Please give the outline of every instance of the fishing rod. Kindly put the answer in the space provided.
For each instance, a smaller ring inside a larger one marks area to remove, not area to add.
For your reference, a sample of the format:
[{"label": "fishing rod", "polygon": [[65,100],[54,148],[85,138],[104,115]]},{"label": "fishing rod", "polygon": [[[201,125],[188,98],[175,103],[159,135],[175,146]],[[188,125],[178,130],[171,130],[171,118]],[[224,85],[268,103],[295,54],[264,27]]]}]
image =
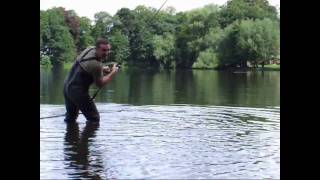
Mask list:
[{"label": "fishing rod", "polygon": [[156,13],[157,14],[162,8],[166,3],[168,0],[165,0],[165,1],[162,5],[158,10]]}]

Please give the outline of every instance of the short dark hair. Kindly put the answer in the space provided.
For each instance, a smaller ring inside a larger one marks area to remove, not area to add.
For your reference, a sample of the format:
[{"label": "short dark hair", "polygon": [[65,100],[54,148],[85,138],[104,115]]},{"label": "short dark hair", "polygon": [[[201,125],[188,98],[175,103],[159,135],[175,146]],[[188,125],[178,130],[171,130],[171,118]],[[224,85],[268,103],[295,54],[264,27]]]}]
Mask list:
[{"label": "short dark hair", "polygon": [[100,45],[101,44],[109,44],[109,41],[107,39],[103,38],[98,38],[95,45],[97,49]]}]

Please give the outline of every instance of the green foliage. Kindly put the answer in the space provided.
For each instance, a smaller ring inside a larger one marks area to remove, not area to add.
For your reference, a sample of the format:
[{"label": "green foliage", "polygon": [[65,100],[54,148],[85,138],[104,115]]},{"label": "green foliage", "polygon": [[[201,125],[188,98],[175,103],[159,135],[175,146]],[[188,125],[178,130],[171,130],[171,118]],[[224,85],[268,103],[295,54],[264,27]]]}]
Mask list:
[{"label": "green foliage", "polygon": [[280,70],[280,65],[272,64],[268,65],[264,65],[264,69],[267,70]]},{"label": "green foliage", "polygon": [[73,63],[71,62],[65,62],[67,63],[63,63],[63,68],[66,69],[70,69],[72,67]]},{"label": "green foliage", "polygon": [[201,46],[204,48],[211,48],[217,51],[219,45],[222,40],[223,36],[224,36],[224,32],[221,28],[217,27],[218,28],[210,28],[208,32],[202,39]]},{"label": "green foliage", "polygon": [[129,59],[130,53],[129,40],[127,36],[123,34],[119,31],[114,31],[111,37],[110,38],[110,42],[112,45],[111,60],[112,61],[119,62],[121,63],[128,62],[128,57]]},{"label": "green foliage", "polygon": [[255,63],[259,63],[256,61],[263,61],[270,60],[277,57],[279,53],[280,45],[279,30],[279,26],[277,22],[274,22],[269,19],[258,20],[254,21],[250,20],[242,21],[239,26],[239,34],[237,42],[237,48],[242,57]]},{"label": "green foliage", "polygon": [[222,7],[221,11],[220,22],[223,28],[231,24],[235,21],[239,20],[254,19],[252,20],[258,19],[269,18],[275,21],[279,21],[277,12],[276,7],[270,5],[268,1],[266,0],[229,0],[226,5]]},{"label": "green foliage", "polygon": [[79,40],[80,34],[80,19],[77,15],[74,10],[68,10],[68,11],[63,8],[61,8],[62,13],[63,11],[64,16],[64,20],[66,24],[68,27],[69,31],[73,38],[75,44],[77,44]]},{"label": "green foliage", "polygon": [[63,9],[59,8],[55,8],[47,10],[46,12],[40,12],[42,20],[40,20],[40,28],[45,28],[40,31],[40,39],[41,37],[40,52],[41,56],[45,55],[50,57],[51,59],[55,59],[54,63],[65,62],[72,61],[74,58],[76,53],[75,50],[75,46],[74,41],[71,34],[70,35],[69,29],[65,22],[64,18]]},{"label": "green foliage", "polygon": [[49,34],[48,13],[45,11],[40,11],[40,52],[42,47],[43,48],[44,37],[48,37],[49,35]]},{"label": "green foliage", "polygon": [[40,65],[44,67],[50,67],[51,65],[50,57],[48,56],[44,56],[42,57],[41,57],[40,61]]},{"label": "green foliage", "polygon": [[130,55],[128,61],[129,64],[133,64],[146,65],[149,58],[148,54],[146,53],[151,53],[148,45],[150,44],[151,34],[146,28],[146,25],[143,20],[146,17],[142,17],[139,13],[146,11],[146,10],[141,7],[137,7],[136,9],[132,11],[126,8],[123,8],[119,10],[116,14],[116,18],[119,22],[114,27],[114,31],[120,30],[123,35],[127,37],[128,37],[130,53],[127,53]]},{"label": "green foliage", "polygon": [[109,61],[121,62],[130,66],[161,68],[213,68],[246,67],[247,60],[255,64],[279,57],[280,45],[279,16],[275,7],[269,5],[268,0],[230,0],[223,7],[212,4],[189,11],[176,13],[172,6],[158,12],[156,8],[139,6],[132,10],[125,8],[120,8],[114,16],[102,11],[95,14],[93,23],[87,17],[80,17],[72,10],[66,10],[62,8],[54,8],[44,11],[40,11],[40,51],[41,63],[47,63],[49,58],[52,64],[63,62],[72,62],[78,53],[94,43],[97,38],[108,38],[112,49]]},{"label": "green foliage", "polygon": [[91,35],[92,31],[91,23],[90,19],[89,19],[85,17],[81,17],[80,20],[80,28],[79,26],[80,35],[79,40],[77,46],[78,52],[83,50],[89,46],[92,46],[90,45],[94,44],[94,39]]},{"label": "green foliage", "polygon": [[248,20],[238,21],[228,26],[225,30],[225,34],[218,48],[220,63],[221,66],[234,66],[239,65],[246,68],[247,61],[251,61],[251,63],[256,64],[262,61],[270,60],[277,57],[280,52],[279,24],[276,22],[269,19],[264,19],[260,20],[259,19],[255,20]]},{"label": "green foliage", "polygon": [[241,64],[241,66],[245,66],[245,63],[241,61],[242,59],[238,56],[237,51],[237,45],[236,47],[237,41],[237,36],[238,32],[236,27],[237,25],[235,22],[224,29],[223,34],[222,34],[220,43],[219,43],[217,48],[219,63],[219,68],[232,67],[234,67],[238,65],[239,64]]},{"label": "green foliage", "polygon": [[216,68],[219,66],[220,62],[218,58],[218,49],[221,42],[224,37],[224,32],[221,28],[217,27],[215,28],[210,28],[208,33],[203,37],[199,43],[198,47],[200,52],[197,58],[195,63],[191,66],[194,68]]},{"label": "green foliage", "polygon": [[125,8],[120,8],[122,9],[118,10],[114,17],[114,19],[116,19],[118,23],[116,25],[115,23],[114,29],[119,29],[121,30],[123,34],[128,35],[126,36],[130,37],[135,27],[135,18],[133,12],[129,10],[131,9]]},{"label": "green foliage", "polygon": [[98,39],[99,38],[107,38],[107,33],[108,27],[112,22],[112,17],[109,13],[105,12],[99,12],[94,15],[94,20],[95,24],[92,30],[92,36],[94,40]]},{"label": "green foliage", "polygon": [[153,54],[155,58],[159,63],[161,67],[167,68],[171,68],[173,64],[172,63],[174,62],[175,44],[175,40],[173,34],[167,33],[163,34],[165,35],[155,35],[153,38],[152,44],[153,46]]},{"label": "green foliage", "polygon": [[195,63],[194,63],[192,67],[195,68],[202,68],[200,69],[207,68],[217,68],[218,64],[218,61],[217,54],[213,49],[209,48],[204,51],[200,52],[200,53]]}]

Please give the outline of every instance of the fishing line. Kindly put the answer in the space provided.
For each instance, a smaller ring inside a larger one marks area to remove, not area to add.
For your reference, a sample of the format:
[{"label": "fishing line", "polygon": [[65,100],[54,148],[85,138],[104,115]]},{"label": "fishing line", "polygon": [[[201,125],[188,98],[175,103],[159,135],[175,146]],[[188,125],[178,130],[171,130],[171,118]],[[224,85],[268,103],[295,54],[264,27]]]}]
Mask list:
[{"label": "fishing line", "polygon": [[[61,115],[56,115],[44,117],[40,117],[40,119],[47,119],[59,117],[63,117],[66,115],[64,114],[59,114]],[[120,110],[116,111],[104,111],[98,113],[100,114],[110,113],[117,112],[121,112],[124,110]],[[82,114],[82,115],[84,114],[80,112],[79,115]]]}]

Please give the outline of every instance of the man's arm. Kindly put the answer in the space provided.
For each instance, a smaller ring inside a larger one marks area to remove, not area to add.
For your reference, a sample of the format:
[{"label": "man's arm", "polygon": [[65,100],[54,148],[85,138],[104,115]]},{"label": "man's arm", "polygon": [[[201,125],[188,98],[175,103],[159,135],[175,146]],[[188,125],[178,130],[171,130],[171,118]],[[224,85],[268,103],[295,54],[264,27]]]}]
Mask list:
[{"label": "man's arm", "polygon": [[98,79],[96,83],[99,87],[105,86],[109,82],[111,81],[114,74],[118,71],[118,67],[116,65],[115,63],[110,73],[109,74]]}]

